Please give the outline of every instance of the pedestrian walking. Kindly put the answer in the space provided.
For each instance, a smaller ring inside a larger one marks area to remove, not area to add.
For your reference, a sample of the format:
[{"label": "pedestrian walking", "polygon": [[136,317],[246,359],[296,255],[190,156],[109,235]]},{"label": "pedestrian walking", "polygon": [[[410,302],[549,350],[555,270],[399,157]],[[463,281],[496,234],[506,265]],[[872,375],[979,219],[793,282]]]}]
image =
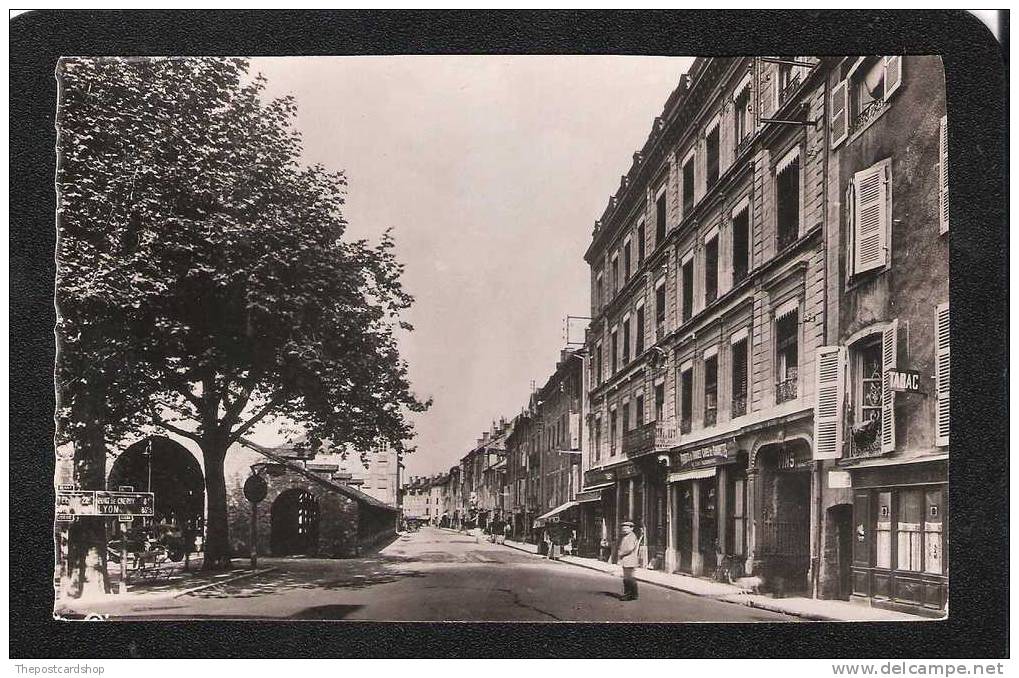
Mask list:
[{"label": "pedestrian walking", "polygon": [[512,533],[512,527],[509,521],[506,521],[503,527],[503,545]]},{"label": "pedestrian walking", "polygon": [[639,552],[641,547],[642,537],[639,539],[634,533],[634,523],[630,521],[624,521],[621,526],[622,535],[619,546],[619,563],[623,570],[623,594],[620,599],[625,601],[636,600],[638,596],[638,588],[634,573],[639,564]]}]

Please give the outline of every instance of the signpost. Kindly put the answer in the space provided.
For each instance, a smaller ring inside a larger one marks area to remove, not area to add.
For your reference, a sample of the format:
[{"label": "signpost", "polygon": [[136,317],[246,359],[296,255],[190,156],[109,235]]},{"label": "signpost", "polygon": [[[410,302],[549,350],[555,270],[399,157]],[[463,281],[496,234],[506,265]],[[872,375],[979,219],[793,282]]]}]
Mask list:
[{"label": "signpost", "polygon": [[266,497],[268,490],[268,485],[265,479],[260,475],[255,474],[248,477],[243,488],[244,494],[251,504],[252,508],[250,557],[252,570],[257,569],[257,509],[258,503]]}]

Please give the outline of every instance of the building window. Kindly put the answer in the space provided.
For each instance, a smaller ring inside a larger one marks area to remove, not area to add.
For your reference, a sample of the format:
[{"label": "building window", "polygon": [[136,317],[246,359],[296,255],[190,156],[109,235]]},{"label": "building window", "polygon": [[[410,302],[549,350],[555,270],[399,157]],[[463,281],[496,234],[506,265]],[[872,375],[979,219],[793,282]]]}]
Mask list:
[{"label": "building window", "polygon": [[717,421],[718,367],[718,360],[716,354],[705,359],[704,364],[704,427],[714,426]]},{"label": "building window", "polygon": [[779,108],[790,99],[789,98],[801,81],[801,74],[797,67],[784,63],[778,64],[777,83],[777,101]]},{"label": "building window", "polygon": [[796,241],[799,235],[800,207],[800,171],[798,153],[795,157],[787,161],[777,169],[776,182],[777,215],[778,249],[781,250]]},{"label": "building window", "polygon": [[624,283],[629,280],[631,272],[631,244],[629,240],[627,240],[624,245],[623,256],[623,279]]},{"label": "building window", "polygon": [[664,384],[657,384],[655,388],[655,421],[660,424],[664,422],[665,392],[665,388]]},{"label": "building window", "polygon": [[884,268],[890,259],[889,249],[891,218],[891,160],[885,159],[860,172],[855,173],[847,191],[847,202],[850,208],[849,217],[850,226],[848,230],[849,241],[846,248],[848,261],[847,269],[851,277],[871,270]]},{"label": "building window", "polygon": [[605,302],[604,296],[603,277],[602,273],[599,271],[596,275],[596,293],[595,302],[596,308],[600,311]]},{"label": "building window", "polygon": [[612,292],[614,296],[619,291],[620,287],[619,266],[618,255],[614,255],[611,262],[612,270]]},{"label": "building window", "polygon": [[617,420],[617,411],[613,408],[610,413],[610,456],[614,456],[616,452],[618,431]]},{"label": "building window", "polygon": [[660,341],[665,335],[666,306],[665,283],[663,279],[656,287],[655,293],[656,305],[656,341]]},{"label": "building window", "polygon": [[622,433],[625,435],[630,429],[630,406],[628,402],[624,402],[622,407],[623,411],[622,418]]},{"label": "building window", "polygon": [[636,397],[635,406],[635,425],[638,427],[642,426],[644,422],[644,395],[640,395]]},{"label": "building window", "polygon": [[634,356],[638,357],[644,353],[644,343],[645,339],[644,335],[645,331],[645,310],[643,304],[637,308],[636,315],[636,325],[635,330],[636,334],[635,339],[635,347]]},{"label": "building window", "polygon": [[593,433],[594,437],[593,454],[595,462],[596,461],[600,460],[601,454],[601,418],[597,417],[594,424],[594,429]]},{"label": "building window", "polygon": [[850,349],[852,381],[851,436],[851,456],[867,456],[879,453],[881,446],[881,429],[883,392],[882,335],[876,334],[855,343]]},{"label": "building window", "polygon": [[733,244],[732,255],[733,285],[736,285],[747,277],[750,267],[750,254],[749,207],[734,215],[732,223]]},{"label": "building window", "polygon": [[708,134],[706,138],[706,180],[707,188],[710,189],[717,181],[719,177],[719,156],[720,152],[719,127],[716,125]]},{"label": "building window", "polygon": [[623,335],[622,358],[622,363],[624,367],[630,362],[630,321],[628,317],[623,323]]},{"label": "building window", "polygon": [[683,211],[685,219],[693,209],[695,196],[694,177],[694,162],[695,156],[691,155],[688,160],[684,163],[682,171],[683,173]]},{"label": "building window", "polygon": [[613,329],[611,333],[611,374],[614,375],[618,369],[618,356],[619,352],[618,341],[618,329]]},{"label": "building window", "polygon": [[656,239],[655,246],[657,247],[664,241],[666,232],[666,192],[663,186],[658,192],[655,205],[656,213]]},{"label": "building window", "polygon": [[748,340],[744,338],[731,344],[732,366],[732,387],[731,416],[735,418],[747,414],[748,386]]},{"label": "building window", "polygon": [[709,304],[717,298],[718,294],[718,269],[719,237],[716,235],[705,243],[705,303]]},{"label": "building window", "polygon": [[777,319],[776,324],[776,403],[780,403],[795,399],[797,395],[798,371],[798,312],[794,310]]},{"label": "building window", "polygon": [[638,265],[644,261],[646,253],[646,245],[645,224],[642,220],[638,225],[637,230],[638,228]]},{"label": "building window", "polygon": [[737,94],[734,100],[735,114],[734,118],[735,134],[735,138],[739,147],[742,148],[742,142],[748,138],[750,133],[750,87],[746,86]]},{"label": "building window", "polygon": [[596,384],[600,384],[604,380],[603,363],[603,348],[601,342],[599,342],[596,347],[596,373],[595,378]]},{"label": "building window", "polygon": [[680,432],[684,434],[689,433],[692,427],[693,393],[693,371],[692,366],[681,371],[680,382]]},{"label": "building window", "polygon": [[694,268],[693,259],[691,258],[682,264],[682,318],[683,322],[690,320],[693,314],[693,304]]}]

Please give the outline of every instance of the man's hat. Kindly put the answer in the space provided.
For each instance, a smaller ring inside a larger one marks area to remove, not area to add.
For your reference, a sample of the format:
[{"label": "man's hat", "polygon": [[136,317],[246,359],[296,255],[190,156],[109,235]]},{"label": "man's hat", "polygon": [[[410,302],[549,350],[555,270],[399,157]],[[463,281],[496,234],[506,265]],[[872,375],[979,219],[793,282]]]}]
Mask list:
[{"label": "man's hat", "polygon": [[624,521],[622,524],[622,526],[629,526],[633,527],[634,525],[635,524],[631,521]]}]

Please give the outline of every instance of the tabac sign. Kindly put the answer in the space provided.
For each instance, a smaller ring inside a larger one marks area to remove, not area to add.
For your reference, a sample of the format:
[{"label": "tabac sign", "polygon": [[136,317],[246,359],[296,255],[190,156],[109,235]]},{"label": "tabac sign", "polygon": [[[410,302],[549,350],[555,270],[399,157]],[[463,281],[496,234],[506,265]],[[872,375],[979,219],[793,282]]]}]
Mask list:
[{"label": "tabac sign", "polygon": [[896,392],[917,393],[922,393],[920,386],[920,373],[912,370],[891,369],[887,371],[887,379],[888,385],[891,390]]}]

